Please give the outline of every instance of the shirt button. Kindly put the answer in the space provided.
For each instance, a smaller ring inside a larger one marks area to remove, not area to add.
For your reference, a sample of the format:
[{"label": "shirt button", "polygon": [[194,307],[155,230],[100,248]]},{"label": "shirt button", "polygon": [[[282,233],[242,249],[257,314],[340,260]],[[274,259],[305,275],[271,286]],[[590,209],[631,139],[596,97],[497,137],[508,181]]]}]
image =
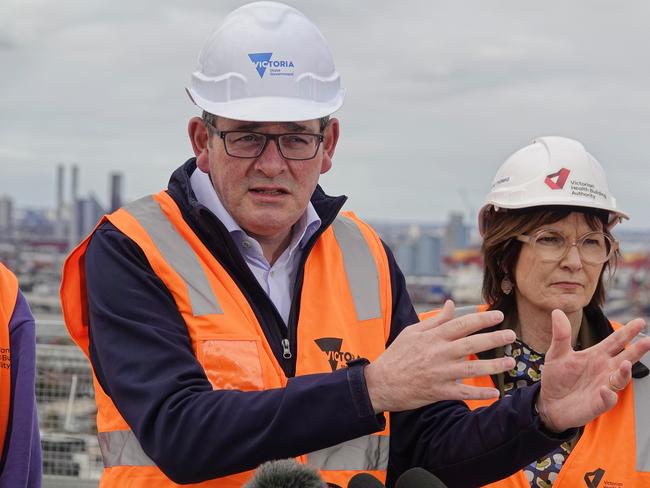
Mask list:
[{"label": "shirt button", "polygon": [[251,246],[251,242],[247,240],[243,240],[245,241],[242,241],[242,246],[245,248],[250,248]]},{"label": "shirt button", "polygon": [[270,273],[269,273],[271,277],[274,277],[275,272],[274,271],[270,271]]}]

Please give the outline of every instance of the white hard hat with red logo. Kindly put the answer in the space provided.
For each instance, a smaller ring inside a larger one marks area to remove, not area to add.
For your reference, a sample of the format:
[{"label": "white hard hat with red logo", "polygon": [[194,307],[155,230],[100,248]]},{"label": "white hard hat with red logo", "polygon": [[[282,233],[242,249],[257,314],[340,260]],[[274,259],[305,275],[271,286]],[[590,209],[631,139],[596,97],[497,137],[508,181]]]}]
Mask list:
[{"label": "white hard hat with red logo", "polygon": [[479,214],[479,228],[481,235],[485,233],[488,213],[505,209],[518,209],[542,206],[573,206],[600,209],[609,211],[609,226],[629,217],[618,209],[616,200],[610,193],[604,170],[598,161],[588,153],[580,142],[565,137],[542,137],[534,140],[533,143],[521,149],[508,158],[498,170],[484,204]]},{"label": "white hard hat with red logo", "polygon": [[332,114],[342,106],[344,95],[339,73],[335,69],[332,56],[326,41],[317,27],[298,10],[282,3],[263,1],[245,5],[231,12],[220,27],[210,35],[199,55],[198,68],[192,75],[187,92],[193,102],[203,110],[213,114],[233,119],[262,122],[269,121],[296,121],[316,119]]}]

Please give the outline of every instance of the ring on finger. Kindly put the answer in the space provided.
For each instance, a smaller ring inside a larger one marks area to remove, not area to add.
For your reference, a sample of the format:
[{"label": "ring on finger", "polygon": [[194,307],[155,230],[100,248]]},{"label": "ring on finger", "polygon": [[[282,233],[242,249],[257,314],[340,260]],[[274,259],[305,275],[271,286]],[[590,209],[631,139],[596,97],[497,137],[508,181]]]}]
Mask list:
[{"label": "ring on finger", "polygon": [[616,386],[612,380],[612,376],[613,377],[615,373],[611,373],[609,376],[609,385],[610,389],[616,392],[622,391],[625,387],[620,387]]}]

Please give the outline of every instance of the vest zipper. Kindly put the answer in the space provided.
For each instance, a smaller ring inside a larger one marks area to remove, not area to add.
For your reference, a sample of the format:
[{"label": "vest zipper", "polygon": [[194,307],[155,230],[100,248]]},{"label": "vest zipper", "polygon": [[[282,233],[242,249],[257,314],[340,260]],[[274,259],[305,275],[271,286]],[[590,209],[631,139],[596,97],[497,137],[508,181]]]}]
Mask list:
[{"label": "vest zipper", "polygon": [[[281,366],[288,378],[295,376],[296,358],[292,351],[291,343],[296,349],[297,320],[305,261],[318,238],[332,224],[348,197],[327,197],[319,186],[315,192],[320,200],[330,198],[331,202],[312,202],[317,208],[324,204],[321,219],[321,226],[305,246],[299,267],[288,324],[285,325],[276,309],[253,275],[222,222],[204,206],[197,202],[190,202],[191,186],[187,170],[180,175],[181,181],[174,181],[173,175],[168,191],[183,215],[184,219],[217,260],[222,265],[244,294],[260,324],[272,348],[276,351],[278,329],[280,334],[283,361]],[[206,213],[213,222],[214,226],[201,225]],[[274,314],[277,320],[270,320],[268,313]],[[192,160],[188,160],[185,164],[192,168]],[[272,327],[273,322],[277,324],[277,328]]]},{"label": "vest zipper", "polygon": [[297,269],[289,317],[286,329],[286,335],[284,335],[285,330],[282,331],[283,335],[282,343],[283,351],[283,358],[287,361],[285,371],[288,378],[295,377],[297,356],[297,350],[295,357],[291,351],[291,345],[294,344],[294,352],[297,348],[297,330],[302,289],[303,285],[304,277],[305,264],[311,252],[317,241],[325,230],[327,230],[337,216],[345,201],[345,200],[333,208],[327,213],[321,216],[321,226],[317,232],[311,237],[303,249],[303,253]]},{"label": "vest zipper", "polygon": [[292,358],[292,354],[290,348],[290,344],[289,339],[285,338],[283,338],[281,342],[283,350],[283,358],[286,359],[290,359]]}]

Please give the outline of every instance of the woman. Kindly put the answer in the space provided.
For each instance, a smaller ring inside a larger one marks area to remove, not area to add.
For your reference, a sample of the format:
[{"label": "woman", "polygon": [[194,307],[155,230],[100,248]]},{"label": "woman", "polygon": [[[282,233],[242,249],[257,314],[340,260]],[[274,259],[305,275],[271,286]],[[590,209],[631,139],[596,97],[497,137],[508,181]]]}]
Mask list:
[{"label": "woman", "polygon": [[0,488],[37,488],[41,486],[41,452],[35,396],[35,324],[27,303],[18,288],[16,277],[0,263],[0,448],[2,448],[2,459],[0,463]]},{"label": "woman", "polygon": [[[529,386],[540,380],[553,335],[552,312],[556,309],[563,311],[571,323],[571,342],[574,349],[581,350],[598,343],[621,325],[609,322],[602,311],[605,295],[604,281],[612,271],[618,255],[618,244],[611,233],[612,226],[627,216],[617,208],[616,201],[610,194],[602,167],[577,141],[559,137],[543,137],[512,155],[499,169],[479,218],[484,266],[483,294],[488,308],[501,310],[506,317],[501,326],[515,330],[518,339],[513,345],[481,354],[486,357],[510,356],[516,360],[516,368],[506,374],[478,379],[467,383],[498,387],[502,396],[507,396],[518,388]],[[621,486],[626,488],[650,486],[650,421],[646,410],[650,399],[650,378],[645,378],[649,369],[637,362],[632,369],[633,380],[627,387],[617,384],[618,378],[610,375],[610,388],[618,393],[618,402],[615,407],[586,425],[573,439],[510,477],[490,485],[502,487],[588,487]],[[471,408],[487,405],[492,401],[467,402]]]}]

